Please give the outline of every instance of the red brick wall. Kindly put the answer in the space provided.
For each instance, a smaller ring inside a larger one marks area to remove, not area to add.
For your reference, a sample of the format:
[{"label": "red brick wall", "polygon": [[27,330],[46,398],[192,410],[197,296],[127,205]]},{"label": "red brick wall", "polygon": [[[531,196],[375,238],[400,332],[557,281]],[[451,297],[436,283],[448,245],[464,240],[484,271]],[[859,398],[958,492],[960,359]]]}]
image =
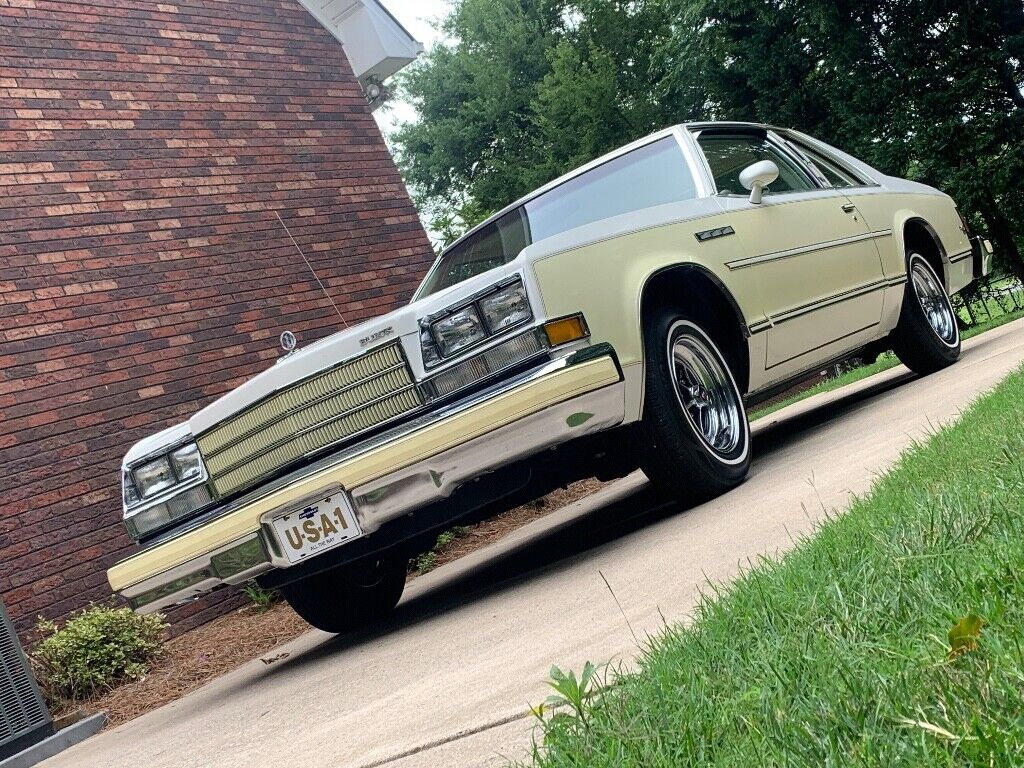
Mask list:
[{"label": "red brick wall", "polygon": [[[169,0],[163,3],[134,0],[0,0],[0,595],[23,630],[40,614],[55,617],[109,595],[104,569],[133,549],[120,524],[118,463],[130,443],[186,416],[273,362],[281,330],[293,329],[303,344],[338,329],[338,320],[273,215],[279,210],[350,322],[388,310],[405,301],[431,258],[429,244],[341,47],[295,0]],[[224,598],[206,600],[172,613],[179,627],[192,625],[225,608]]]}]

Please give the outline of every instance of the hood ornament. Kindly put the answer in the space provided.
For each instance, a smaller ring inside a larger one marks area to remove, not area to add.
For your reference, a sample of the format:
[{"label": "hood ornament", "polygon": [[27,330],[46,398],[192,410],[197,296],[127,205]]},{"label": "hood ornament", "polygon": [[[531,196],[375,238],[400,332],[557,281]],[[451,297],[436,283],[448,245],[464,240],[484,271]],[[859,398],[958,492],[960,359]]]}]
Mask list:
[{"label": "hood ornament", "polygon": [[286,355],[291,354],[297,348],[297,339],[294,333],[289,330],[285,330],[280,337],[280,344]]}]

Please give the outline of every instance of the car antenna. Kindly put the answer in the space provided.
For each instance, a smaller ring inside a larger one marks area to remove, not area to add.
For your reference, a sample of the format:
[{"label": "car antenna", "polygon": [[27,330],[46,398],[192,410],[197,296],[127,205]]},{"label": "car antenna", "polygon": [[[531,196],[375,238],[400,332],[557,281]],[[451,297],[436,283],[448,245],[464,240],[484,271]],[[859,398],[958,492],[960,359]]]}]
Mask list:
[{"label": "car antenna", "polygon": [[274,210],[275,215],[287,234],[289,238],[318,284],[346,328],[349,326],[347,322],[334,301],[326,289],[323,283],[306,257],[277,210]]}]

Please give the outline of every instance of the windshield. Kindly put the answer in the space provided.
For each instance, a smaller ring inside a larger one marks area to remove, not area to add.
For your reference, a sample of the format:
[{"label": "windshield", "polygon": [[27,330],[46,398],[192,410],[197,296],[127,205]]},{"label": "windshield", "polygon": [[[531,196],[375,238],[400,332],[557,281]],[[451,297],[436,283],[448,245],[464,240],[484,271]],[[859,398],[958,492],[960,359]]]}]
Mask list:
[{"label": "windshield", "polygon": [[489,270],[511,262],[530,242],[528,223],[521,207],[508,213],[479,230],[445,253],[428,275],[418,294],[422,297],[432,294]]},{"label": "windshield", "polygon": [[539,195],[485,226],[444,253],[427,276],[416,297],[423,297],[510,262],[526,247],[532,243],[590,223],[651,207],[692,199],[697,196],[696,185],[675,136],[664,136],[581,173]]}]

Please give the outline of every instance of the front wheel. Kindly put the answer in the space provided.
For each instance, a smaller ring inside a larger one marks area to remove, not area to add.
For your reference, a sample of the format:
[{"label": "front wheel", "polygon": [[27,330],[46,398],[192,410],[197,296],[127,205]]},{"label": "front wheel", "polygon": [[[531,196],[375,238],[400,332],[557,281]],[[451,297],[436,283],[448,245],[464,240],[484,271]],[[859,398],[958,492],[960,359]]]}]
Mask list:
[{"label": "front wheel", "polygon": [[644,413],[639,430],[642,468],[652,482],[684,503],[698,503],[721,494],[740,484],[748,473],[750,461],[750,431],[742,397],[725,356],[709,335],[698,324],[666,306],[655,312],[645,327],[646,376]]},{"label": "front wheel", "polygon": [[391,556],[382,556],[368,561],[338,567],[283,586],[281,592],[292,608],[309,624],[326,632],[339,633],[350,631],[380,621],[395,608],[404,589],[407,567],[407,559]]},{"label": "front wheel", "polygon": [[957,320],[948,295],[940,279],[926,259],[918,253],[911,253],[908,259],[908,279],[898,324],[891,337],[893,351],[904,365],[920,375],[925,375],[949,366],[958,359],[961,351],[961,342]]}]

